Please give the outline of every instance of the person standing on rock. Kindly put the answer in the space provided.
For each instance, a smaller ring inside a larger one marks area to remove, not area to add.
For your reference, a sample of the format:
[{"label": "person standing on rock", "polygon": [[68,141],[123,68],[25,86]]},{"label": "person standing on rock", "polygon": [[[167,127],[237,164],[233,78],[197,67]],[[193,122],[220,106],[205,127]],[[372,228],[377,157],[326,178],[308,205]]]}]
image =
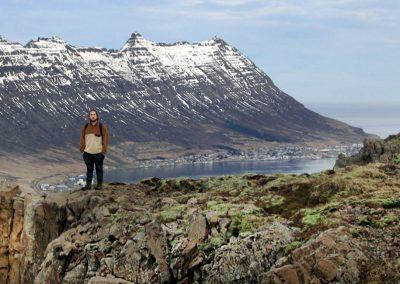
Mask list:
[{"label": "person standing on rock", "polygon": [[86,123],[81,132],[80,139],[80,152],[83,153],[83,159],[85,163],[87,168],[86,177],[86,183],[85,187],[82,187],[82,190],[87,190],[91,189],[91,184],[92,184],[94,165],[96,170],[97,182],[95,189],[98,190],[102,188],[103,178],[103,162],[105,155],[107,151],[107,147],[109,142],[109,136],[107,128],[104,124],[99,122],[99,117],[97,112],[94,108],[89,111],[89,123]]}]

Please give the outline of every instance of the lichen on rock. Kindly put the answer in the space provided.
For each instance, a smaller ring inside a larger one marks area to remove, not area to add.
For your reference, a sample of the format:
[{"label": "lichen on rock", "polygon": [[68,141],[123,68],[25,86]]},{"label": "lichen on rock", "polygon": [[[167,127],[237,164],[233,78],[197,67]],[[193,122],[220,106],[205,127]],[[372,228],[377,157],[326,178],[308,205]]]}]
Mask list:
[{"label": "lichen on rock", "polygon": [[343,168],[312,174],[282,174],[270,175],[250,174],[199,179],[162,180],[154,178],[134,184],[104,184],[104,191],[74,191],[41,195],[22,195],[18,186],[2,188],[0,194],[0,283],[286,283],[372,283],[396,283],[400,278],[399,247],[400,218],[400,168],[395,164],[371,163],[364,165],[349,165]]}]

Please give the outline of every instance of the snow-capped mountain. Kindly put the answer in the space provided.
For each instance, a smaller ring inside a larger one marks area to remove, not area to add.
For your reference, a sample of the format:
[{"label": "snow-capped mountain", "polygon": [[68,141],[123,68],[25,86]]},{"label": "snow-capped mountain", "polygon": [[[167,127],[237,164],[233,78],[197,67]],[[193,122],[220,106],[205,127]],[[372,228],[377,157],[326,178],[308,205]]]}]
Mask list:
[{"label": "snow-capped mountain", "polygon": [[310,110],[277,88],[269,77],[250,60],[236,49],[217,37],[197,43],[179,42],[171,44],[157,43],[146,39],[135,32],[120,50],[109,50],[97,47],[79,47],[70,45],[58,37],[39,38],[24,45],[10,42],[0,36],[0,150],[32,149],[78,143],[80,129],[86,120],[88,107],[96,107],[100,113],[100,119],[108,125],[113,143],[128,141],[165,141],[187,146],[225,144],[233,143],[237,137],[250,137],[262,140],[283,142],[320,141],[361,141],[366,135],[362,130],[322,116]]}]

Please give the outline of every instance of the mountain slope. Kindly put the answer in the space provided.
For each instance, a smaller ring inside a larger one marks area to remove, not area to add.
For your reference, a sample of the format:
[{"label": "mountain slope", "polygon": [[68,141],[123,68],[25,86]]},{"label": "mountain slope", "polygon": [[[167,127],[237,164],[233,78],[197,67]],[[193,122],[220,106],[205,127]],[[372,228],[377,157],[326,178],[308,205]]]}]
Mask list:
[{"label": "mountain slope", "polygon": [[228,144],[236,142],[238,137],[281,142],[326,141],[354,142],[362,140],[366,135],[362,130],[322,116],[310,110],[277,88],[269,77],[244,55],[221,39],[217,38],[192,44],[185,42],[171,44],[157,43],[147,40],[137,33],[133,33],[125,45],[118,51],[101,48],[86,48],[73,46],[56,37],[36,39],[23,46],[0,37],[0,124],[2,149],[11,150],[46,148],[51,145],[61,145],[76,144],[79,138],[79,130],[85,121],[88,107],[96,107],[100,112],[101,119],[110,127],[113,143],[128,141],[164,141],[186,146],[209,146],[221,143]]}]

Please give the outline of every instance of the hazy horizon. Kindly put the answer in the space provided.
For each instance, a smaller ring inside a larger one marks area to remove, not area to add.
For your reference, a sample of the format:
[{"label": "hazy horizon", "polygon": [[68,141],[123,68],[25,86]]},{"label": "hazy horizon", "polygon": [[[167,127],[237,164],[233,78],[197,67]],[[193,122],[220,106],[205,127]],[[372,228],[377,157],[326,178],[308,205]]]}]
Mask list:
[{"label": "hazy horizon", "polygon": [[400,133],[400,116],[398,115],[400,107],[400,103],[374,103],[362,102],[358,103],[346,102],[347,103],[339,102],[309,102],[304,103],[305,107],[317,112],[322,115],[344,122],[352,126],[361,127],[365,132],[377,135],[384,139],[391,135]]}]

